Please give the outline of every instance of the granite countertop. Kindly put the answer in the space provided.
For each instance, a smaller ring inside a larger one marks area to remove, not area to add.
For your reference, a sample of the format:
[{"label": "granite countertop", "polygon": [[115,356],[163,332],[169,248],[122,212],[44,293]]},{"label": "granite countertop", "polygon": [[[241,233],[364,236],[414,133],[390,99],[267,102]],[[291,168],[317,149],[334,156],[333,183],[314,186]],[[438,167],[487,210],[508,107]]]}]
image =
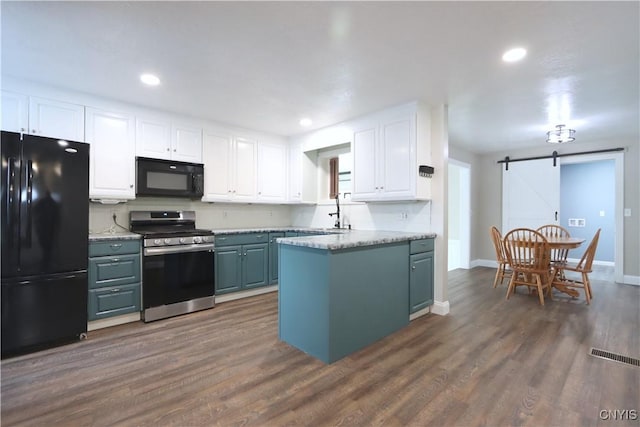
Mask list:
[{"label": "granite countertop", "polygon": [[89,234],[89,241],[96,241],[119,240],[137,240],[141,239],[141,235],[127,231],[123,230],[121,231],[114,232],[92,233]]},{"label": "granite countertop", "polygon": [[253,228],[231,229],[212,229],[213,235],[228,235],[233,234],[254,233],[283,232],[294,232],[317,233],[331,233],[335,234],[349,232],[349,230],[345,229],[327,228],[323,229],[319,228],[309,228],[288,226],[290,227],[269,227]]},{"label": "granite countertop", "polygon": [[338,234],[284,238],[278,238],[276,242],[283,244],[329,250],[337,250],[349,248],[377,245],[437,237],[435,233],[414,233],[387,231],[360,231],[356,230],[346,231],[346,232]]}]

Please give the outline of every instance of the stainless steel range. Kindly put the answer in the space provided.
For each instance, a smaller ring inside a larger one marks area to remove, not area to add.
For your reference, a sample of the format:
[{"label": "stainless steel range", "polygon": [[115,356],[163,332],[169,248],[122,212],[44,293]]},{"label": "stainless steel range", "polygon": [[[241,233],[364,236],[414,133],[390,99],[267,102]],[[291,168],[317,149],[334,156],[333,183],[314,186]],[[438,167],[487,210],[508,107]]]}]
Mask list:
[{"label": "stainless steel range", "polygon": [[144,322],[148,322],[182,314],[214,307],[215,303],[214,268],[214,236],[210,230],[200,230],[195,228],[195,211],[130,211],[130,230],[143,236],[142,298]]}]

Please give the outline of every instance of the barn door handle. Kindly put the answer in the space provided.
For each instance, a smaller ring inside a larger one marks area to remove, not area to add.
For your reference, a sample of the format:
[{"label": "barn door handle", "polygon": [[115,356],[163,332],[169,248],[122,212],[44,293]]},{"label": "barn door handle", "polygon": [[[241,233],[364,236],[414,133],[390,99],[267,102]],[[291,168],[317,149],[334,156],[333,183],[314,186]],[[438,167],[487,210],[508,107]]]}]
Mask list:
[{"label": "barn door handle", "polygon": [[558,219],[558,213],[559,212],[555,211],[555,221],[559,220]]}]

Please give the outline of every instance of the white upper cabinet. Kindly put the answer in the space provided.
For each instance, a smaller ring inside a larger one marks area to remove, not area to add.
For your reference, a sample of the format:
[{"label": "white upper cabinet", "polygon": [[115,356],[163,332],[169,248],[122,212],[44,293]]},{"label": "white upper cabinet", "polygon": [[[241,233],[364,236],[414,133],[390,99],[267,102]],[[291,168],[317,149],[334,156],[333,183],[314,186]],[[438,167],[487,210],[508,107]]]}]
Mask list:
[{"label": "white upper cabinet", "polygon": [[204,192],[203,201],[227,201],[231,200],[232,194],[232,186],[231,182],[232,174],[232,165],[233,157],[232,153],[233,145],[233,139],[231,135],[223,132],[213,132],[205,130],[203,137],[204,182]]},{"label": "white upper cabinet", "polygon": [[147,118],[136,117],[136,136],[135,147],[136,155],[142,157],[165,159],[169,160],[171,155],[171,127],[169,122]]},{"label": "white upper cabinet", "polygon": [[302,144],[291,144],[288,151],[289,161],[288,193],[288,200],[292,202],[301,202],[302,200],[303,162],[302,164],[303,158]]},{"label": "white upper cabinet", "polygon": [[35,135],[85,142],[84,127],[84,106],[46,99],[34,97],[30,97],[29,102],[29,126],[28,133]]},{"label": "white upper cabinet", "polygon": [[2,111],[1,116],[1,129],[6,131],[15,132],[27,132],[28,124],[28,97],[24,95],[2,90],[0,93],[1,97],[1,107]]},{"label": "white upper cabinet", "polygon": [[205,130],[204,134],[203,155],[205,179],[203,201],[251,202],[256,201],[257,193],[257,140],[233,135],[224,131],[213,131]]},{"label": "white upper cabinet", "polygon": [[231,164],[235,166],[235,170],[232,174],[233,180],[233,199],[240,201],[253,201],[256,199],[257,187],[257,139],[241,137],[234,137],[234,146],[235,161]]},{"label": "white upper cabinet", "polygon": [[352,146],[353,158],[352,185],[352,200],[369,200],[378,198],[380,191],[380,184],[378,178],[378,173],[379,165],[378,158],[379,154],[378,131],[378,127],[377,122],[366,121],[355,126]]},{"label": "white upper cabinet", "polygon": [[198,163],[202,163],[202,129],[196,126],[179,123],[172,123],[166,120],[146,117],[136,117],[136,155],[142,157]]},{"label": "white upper cabinet", "polygon": [[352,200],[367,201],[424,200],[430,198],[430,185],[417,181],[429,179],[418,176],[418,164],[426,164],[429,151],[429,137],[426,133],[419,138],[417,134],[419,112],[416,106],[391,109],[354,123],[353,128],[353,189]]},{"label": "white upper cabinet", "polygon": [[286,176],[287,147],[283,145],[265,143],[259,142],[258,147],[258,200],[266,202],[284,202],[286,199]]},{"label": "white upper cabinet", "polygon": [[173,160],[197,163],[202,163],[202,129],[198,127],[182,124],[173,124],[171,138],[171,159]]},{"label": "white upper cabinet", "polygon": [[2,91],[2,130],[17,132],[22,132],[35,135],[84,142],[84,106],[53,100],[23,95],[7,91]]},{"label": "white upper cabinet", "polygon": [[90,145],[90,161],[89,194],[91,199],[101,199],[124,200],[135,198],[135,121],[133,116],[86,107],[86,138]]}]

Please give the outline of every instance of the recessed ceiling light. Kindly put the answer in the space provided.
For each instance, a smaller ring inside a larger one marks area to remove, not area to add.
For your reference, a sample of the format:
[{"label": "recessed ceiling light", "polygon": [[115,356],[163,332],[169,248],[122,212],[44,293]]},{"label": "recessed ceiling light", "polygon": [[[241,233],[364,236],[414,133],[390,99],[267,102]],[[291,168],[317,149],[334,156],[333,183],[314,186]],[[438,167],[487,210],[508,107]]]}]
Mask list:
[{"label": "recessed ceiling light", "polygon": [[145,74],[140,75],[140,78],[141,82],[147,85],[152,86],[156,86],[160,84],[160,79],[156,76],[152,74],[147,73]]},{"label": "recessed ceiling light", "polygon": [[306,127],[311,126],[313,122],[312,121],[310,118],[301,118],[299,122],[300,125]]},{"label": "recessed ceiling light", "polygon": [[516,62],[522,59],[526,56],[527,51],[523,48],[517,47],[519,48],[514,48],[509,50],[504,53],[502,57],[503,61],[508,62]]}]

